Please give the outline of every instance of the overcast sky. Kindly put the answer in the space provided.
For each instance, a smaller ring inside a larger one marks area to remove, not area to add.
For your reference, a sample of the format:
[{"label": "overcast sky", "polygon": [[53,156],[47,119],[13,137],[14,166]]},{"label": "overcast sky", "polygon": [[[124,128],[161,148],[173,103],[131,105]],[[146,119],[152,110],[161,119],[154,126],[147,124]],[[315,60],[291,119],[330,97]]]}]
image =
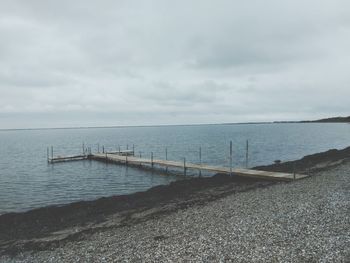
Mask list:
[{"label": "overcast sky", "polygon": [[340,0],[170,0],[119,0],[74,1],[70,0],[0,0],[0,128],[53,127],[83,126],[176,124],[237,122],[308,119],[338,115],[350,115],[350,0]]}]

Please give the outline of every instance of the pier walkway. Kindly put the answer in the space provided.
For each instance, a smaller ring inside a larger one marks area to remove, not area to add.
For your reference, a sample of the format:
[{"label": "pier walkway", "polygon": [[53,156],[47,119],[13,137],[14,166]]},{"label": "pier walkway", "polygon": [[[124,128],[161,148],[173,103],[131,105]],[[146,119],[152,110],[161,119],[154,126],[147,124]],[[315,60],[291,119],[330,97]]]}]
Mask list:
[{"label": "pier walkway", "polygon": [[91,159],[108,162],[113,162],[128,165],[128,164],[135,165],[149,165],[152,167],[156,166],[179,168],[184,170],[184,174],[186,175],[186,171],[189,169],[201,171],[205,171],[217,173],[230,174],[246,177],[276,180],[286,181],[305,178],[308,175],[300,174],[274,172],[262,171],[249,169],[237,168],[214,166],[204,164],[200,164],[188,163],[185,159],[181,162],[178,161],[162,160],[150,158],[150,159],[131,156],[126,155],[122,156],[118,154],[104,153],[94,153],[89,158]]}]

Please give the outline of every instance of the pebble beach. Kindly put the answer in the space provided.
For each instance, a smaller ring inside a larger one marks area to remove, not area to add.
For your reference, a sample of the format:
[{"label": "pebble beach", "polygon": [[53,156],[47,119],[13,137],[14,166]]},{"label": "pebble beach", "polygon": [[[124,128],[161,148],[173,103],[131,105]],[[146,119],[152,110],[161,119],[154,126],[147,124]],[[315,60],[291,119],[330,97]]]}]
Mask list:
[{"label": "pebble beach", "polygon": [[[334,167],[317,172],[308,178],[288,183],[278,183],[229,195],[203,204],[185,206],[172,213],[165,213],[134,224],[114,225],[112,220],[109,226],[91,234],[84,235],[58,246],[40,251],[26,251],[13,256],[1,256],[0,262],[349,262],[350,256],[350,162],[346,161]],[[144,211],[132,215],[136,217],[151,211]]]}]

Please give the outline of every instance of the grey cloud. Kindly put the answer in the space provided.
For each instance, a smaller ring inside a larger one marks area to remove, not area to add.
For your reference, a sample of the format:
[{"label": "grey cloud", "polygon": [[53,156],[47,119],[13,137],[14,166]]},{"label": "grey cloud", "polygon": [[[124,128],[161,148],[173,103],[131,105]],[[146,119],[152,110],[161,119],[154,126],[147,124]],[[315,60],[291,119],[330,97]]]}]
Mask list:
[{"label": "grey cloud", "polygon": [[[350,2],[345,0],[306,1],[296,0],[239,1],[225,0],[214,1],[138,1],[122,0],[86,1],[2,0],[0,7],[0,128],[28,126],[86,125],[145,124],[208,122],[261,121],[284,117],[290,119],[323,115],[349,115],[346,105],[349,96],[350,36]],[[89,117],[82,117],[87,111]]]}]

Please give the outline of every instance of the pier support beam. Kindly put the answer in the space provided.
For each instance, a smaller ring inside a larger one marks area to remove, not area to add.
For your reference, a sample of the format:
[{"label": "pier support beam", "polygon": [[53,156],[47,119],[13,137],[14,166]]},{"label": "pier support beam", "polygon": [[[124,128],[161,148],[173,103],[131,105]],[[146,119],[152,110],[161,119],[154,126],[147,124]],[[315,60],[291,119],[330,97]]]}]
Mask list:
[{"label": "pier support beam", "polygon": [[296,166],[294,162],[293,164],[293,180],[297,179],[296,178]]},{"label": "pier support beam", "polygon": [[[199,164],[202,165],[202,149],[203,148],[199,147]],[[202,173],[200,168],[199,172],[199,176],[201,176]]]},{"label": "pier support beam", "polygon": [[250,141],[246,140],[246,161],[245,165],[247,169],[248,167],[248,158],[249,154],[248,156],[249,152],[249,142]]},{"label": "pier support beam", "polygon": [[[165,159],[167,162],[168,158],[168,151],[166,146],[165,151]],[[168,173],[168,166],[166,166],[166,173]]]},{"label": "pier support beam", "polygon": [[230,141],[230,142],[230,176],[232,176],[232,171],[233,161],[233,157],[232,154],[233,156],[232,141]]},{"label": "pier support beam", "polygon": [[184,163],[183,161],[184,166],[183,164],[184,168],[183,166],[184,170],[184,176],[186,176],[186,158],[184,158]]}]

